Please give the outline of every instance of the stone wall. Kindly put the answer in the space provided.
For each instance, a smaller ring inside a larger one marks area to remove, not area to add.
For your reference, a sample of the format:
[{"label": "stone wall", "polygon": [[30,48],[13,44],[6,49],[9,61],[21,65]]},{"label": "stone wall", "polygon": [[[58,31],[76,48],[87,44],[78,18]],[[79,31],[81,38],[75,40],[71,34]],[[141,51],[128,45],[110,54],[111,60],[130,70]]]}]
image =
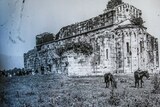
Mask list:
[{"label": "stone wall", "polygon": [[133,6],[126,3],[122,3],[124,4],[118,5],[118,6],[114,8],[116,13],[116,18],[114,19],[116,19],[115,23],[120,23],[126,20],[131,20],[134,16],[134,18],[138,18],[142,16],[142,14],[141,10],[138,9]]},{"label": "stone wall", "polygon": [[33,49],[28,52],[24,54],[24,67],[26,70],[30,70],[34,69],[35,65],[35,61],[37,61],[35,59],[37,58],[36,53],[37,55],[36,49]]},{"label": "stone wall", "polygon": [[[120,45],[122,51],[121,51],[123,62],[122,61],[124,72],[133,72],[139,68],[143,70],[148,70],[151,72],[159,67],[158,47],[157,38],[155,38],[146,32],[146,28],[143,28],[135,26],[129,27],[129,26],[127,27],[123,27],[119,29],[116,30],[117,35],[121,35],[119,37],[123,38],[122,39],[119,44],[121,43],[121,47]],[[118,46],[117,48],[119,48]],[[119,67],[119,64],[118,65]]]},{"label": "stone wall", "polygon": [[[24,55],[25,57],[25,68],[30,69],[37,70],[41,72],[45,71],[55,73],[66,74],[71,76],[80,75],[101,75],[107,72],[127,73],[131,73],[139,68],[143,70],[149,70],[151,73],[155,68],[159,67],[159,61],[158,52],[157,39],[147,33],[145,28],[141,28],[133,25],[131,26],[126,26],[119,28],[119,27],[111,31],[110,32],[111,28],[107,28],[84,34],[78,36],[47,44],[43,45],[39,51],[33,50]],[[63,54],[59,55],[57,50],[61,48],[63,49],[66,48],[66,44],[73,44],[76,43],[86,43],[90,44],[93,48],[92,52],[88,55],[84,54],[80,51],[74,51],[73,49],[63,52]]]},{"label": "stone wall", "polygon": [[[141,11],[133,6],[125,3],[119,3],[121,4],[116,6],[112,9],[106,9],[104,13],[98,16],[85,21],[74,24],[64,27],[54,36],[53,40],[45,42],[36,45],[35,49],[32,50],[25,54],[24,55],[24,63],[25,69],[36,71],[42,73],[57,73],[72,76],[79,76],[98,75],[102,75],[107,72],[124,73],[132,73],[138,69],[147,70],[152,72],[159,67],[159,62],[158,43],[158,39],[146,32],[146,28],[142,25],[134,25],[131,21],[132,18],[137,18],[141,17]],[[46,36],[42,34],[44,38]]]},{"label": "stone wall", "polygon": [[102,14],[96,17],[94,17],[88,20],[81,22],[66,26],[66,27],[61,28],[59,32],[58,32],[56,36],[57,36],[57,39],[61,39],[66,38],[72,36],[78,35],[84,33],[91,32],[97,29],[100,29],[101,28],[110,26],[114,24],[115,16],[115,11],[109,11],[109,12]]}]

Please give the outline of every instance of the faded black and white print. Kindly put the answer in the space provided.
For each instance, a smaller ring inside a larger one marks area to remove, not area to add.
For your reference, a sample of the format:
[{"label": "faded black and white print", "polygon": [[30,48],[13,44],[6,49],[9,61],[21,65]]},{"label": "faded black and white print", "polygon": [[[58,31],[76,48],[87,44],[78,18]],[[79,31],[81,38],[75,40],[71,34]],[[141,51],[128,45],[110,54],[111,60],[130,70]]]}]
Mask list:
[{"label": "faded black and white print", "polygon": [[30,0],[0,0],[0,85],[0,106],[5,107],[86,107],[160,107],[160,79],[159,56],[160,38],[159,34],[160,16],[160,1],[156,0],[99,0]]}]

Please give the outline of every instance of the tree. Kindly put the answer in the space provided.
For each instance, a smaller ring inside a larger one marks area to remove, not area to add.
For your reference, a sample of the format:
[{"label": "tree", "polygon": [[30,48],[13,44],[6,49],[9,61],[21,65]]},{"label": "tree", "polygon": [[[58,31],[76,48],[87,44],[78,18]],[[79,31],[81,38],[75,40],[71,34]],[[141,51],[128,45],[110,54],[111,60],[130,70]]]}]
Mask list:
[{"label": "tree", "polygon": [[112,9],[117,6],[123,3],[122,0],[112,0],[108,2],[107,9]]},{"label": "tree", "polygon": [[60,56],[62,56],[63,53],[68,51],[73,50],[73,52],[78,53],[76,54],[81,53],[85,55],[91,55],[93,51],[93,47],[88,43],[84,42],[80,42],[76,43],[72,42],[70,43],[68,43],[61,47],[57,48],[57,54]]},{"label": "tree", "polygon": [[36,45],[38,45],[52,41],[56,40],[55,39],[55,35],[52,33],[45,32],[36,36]]},{"label": "tree", "polygon": [[141,17],[135,18],[134,16],[131,20],[131,22],[133,25],[142,26],[143,26],[144,21],[143,20]]}]

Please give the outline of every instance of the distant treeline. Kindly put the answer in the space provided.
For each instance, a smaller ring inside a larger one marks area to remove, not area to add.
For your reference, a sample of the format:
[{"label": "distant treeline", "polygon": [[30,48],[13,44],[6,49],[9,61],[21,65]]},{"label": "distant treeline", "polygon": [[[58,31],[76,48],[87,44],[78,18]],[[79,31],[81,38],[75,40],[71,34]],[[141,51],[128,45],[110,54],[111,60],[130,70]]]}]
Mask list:
[{"label": "distant treeline", "polygon": [[13,68],[15,69],[7,70],[0,70],[0,77],[7,77],[18,76],[22,76],[32,74],[32,71],[30,70],[24,70],[24,68]]}]

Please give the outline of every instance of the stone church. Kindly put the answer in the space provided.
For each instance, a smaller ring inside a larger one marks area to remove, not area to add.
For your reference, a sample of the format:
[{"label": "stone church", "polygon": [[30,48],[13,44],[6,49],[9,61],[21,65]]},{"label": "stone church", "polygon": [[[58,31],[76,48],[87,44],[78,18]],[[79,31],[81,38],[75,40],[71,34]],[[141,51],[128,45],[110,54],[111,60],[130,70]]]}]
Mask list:
[{"label": "stone church", "polygon": [[145,70],[152,72],[159,67],[158,39],[153,36],[147,32],[147,28],[143,24],[144,22],[142,18],[142,11],[133,6],[126,3],[122,2],[122,0],[112,0],[108,2],[108,3],[103,13],[97,16],[84,21],[69,25],[61,28],[57,34],[48,33],[44,33],[36,36],[36,46],[31,50],[24,54],[24,66],[26,70],[30,70],[41,73],[57,73],[66,75],[71,76],[81,76],[98,75],[102,75],[107,72],[118,73],[132,73],[138,69]]}]

